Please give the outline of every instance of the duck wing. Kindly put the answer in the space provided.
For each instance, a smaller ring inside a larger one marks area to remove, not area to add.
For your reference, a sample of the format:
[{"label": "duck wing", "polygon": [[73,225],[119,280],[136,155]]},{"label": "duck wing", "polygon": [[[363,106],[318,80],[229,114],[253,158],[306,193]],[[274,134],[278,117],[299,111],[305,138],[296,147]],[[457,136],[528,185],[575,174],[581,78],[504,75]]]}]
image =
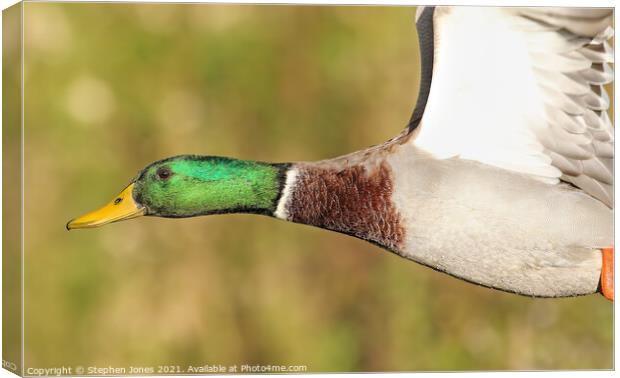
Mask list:
[{"label": "duck wing", "polygon": [[612,208],[614,130],[607,113],[610,102],[605,86],[613,81],[613,49],[608,42],[612,35],[613,9],[602,8],[446,7],[426,7],[418,10],[417,23],[422,59],[422,77],[418,101],[409,125],[412,134],[411,143],[439,158],[459,157],[527,174],[551,184],[569,182]]}]

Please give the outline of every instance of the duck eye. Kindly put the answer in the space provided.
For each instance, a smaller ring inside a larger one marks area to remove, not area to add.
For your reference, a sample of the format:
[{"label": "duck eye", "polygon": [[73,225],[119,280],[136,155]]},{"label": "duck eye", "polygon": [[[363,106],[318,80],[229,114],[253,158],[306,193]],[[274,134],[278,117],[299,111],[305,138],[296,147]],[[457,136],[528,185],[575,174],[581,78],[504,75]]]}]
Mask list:
[{"label": "duck eye", "polygon": [[156,174],[159,178],[164,180],[168,179],[171,175],[172,174],[169,168],[165,167],[162,167],[158,169]]}]

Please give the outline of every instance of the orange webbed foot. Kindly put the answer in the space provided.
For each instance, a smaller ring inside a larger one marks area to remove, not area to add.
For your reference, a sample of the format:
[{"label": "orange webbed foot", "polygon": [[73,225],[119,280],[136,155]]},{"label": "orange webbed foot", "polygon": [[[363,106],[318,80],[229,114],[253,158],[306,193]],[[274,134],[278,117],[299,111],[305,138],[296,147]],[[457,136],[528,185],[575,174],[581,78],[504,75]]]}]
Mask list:
[{"label": "orange webbed foot", "polygon": [[600,283],[600,290],[603,296],[608,299],[612,301],[614,300],[614,248],[602,248],[602,265]]}]

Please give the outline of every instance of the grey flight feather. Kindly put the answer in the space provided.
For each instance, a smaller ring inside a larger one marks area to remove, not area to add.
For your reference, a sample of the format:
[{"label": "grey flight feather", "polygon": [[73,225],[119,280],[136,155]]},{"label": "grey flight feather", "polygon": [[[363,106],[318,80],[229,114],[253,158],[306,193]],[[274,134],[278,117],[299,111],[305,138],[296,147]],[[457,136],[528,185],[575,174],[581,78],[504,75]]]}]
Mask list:
[{"label": "grey flight feather", "polygon": [[613,164],[613,128],[606,113],[609,107],[609,97],[603,85],[610,83],[613,79],[613,73],[609,65],[613,60],[613,50],[606,41],[614,34],[611,28],[613,9],[563,8],[525,8],[517,10],[517,14],[555,30],[545,34],[550,35],[547,46],[558,47],[546,50],[538,49],[530,54],[537,77],[545,95],[548,127],[542,131],[546,134],[541,138],[549,156],[553,159],[553,164],[563,172],[561,179],[570,182],[611,207],[612,202]]}]

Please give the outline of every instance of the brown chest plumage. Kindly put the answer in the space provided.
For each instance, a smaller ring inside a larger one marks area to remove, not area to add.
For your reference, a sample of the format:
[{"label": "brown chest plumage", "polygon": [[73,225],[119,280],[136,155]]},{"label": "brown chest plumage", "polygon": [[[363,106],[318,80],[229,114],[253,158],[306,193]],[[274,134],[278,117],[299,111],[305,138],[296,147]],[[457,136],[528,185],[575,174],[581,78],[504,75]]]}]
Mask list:
[{"label": "brown chest plumage", "polygon": [[404,236],[404,229],[400,223],[400,219],[391,199],[393,188],[392,172],[385,161],[370,171],[361,164],[340,169],[331,167],[309,166],[299,167],[298,178],[288,206],[288,212],[290,220],[344,233],[379,244],[393,251],[398,251]]}]

